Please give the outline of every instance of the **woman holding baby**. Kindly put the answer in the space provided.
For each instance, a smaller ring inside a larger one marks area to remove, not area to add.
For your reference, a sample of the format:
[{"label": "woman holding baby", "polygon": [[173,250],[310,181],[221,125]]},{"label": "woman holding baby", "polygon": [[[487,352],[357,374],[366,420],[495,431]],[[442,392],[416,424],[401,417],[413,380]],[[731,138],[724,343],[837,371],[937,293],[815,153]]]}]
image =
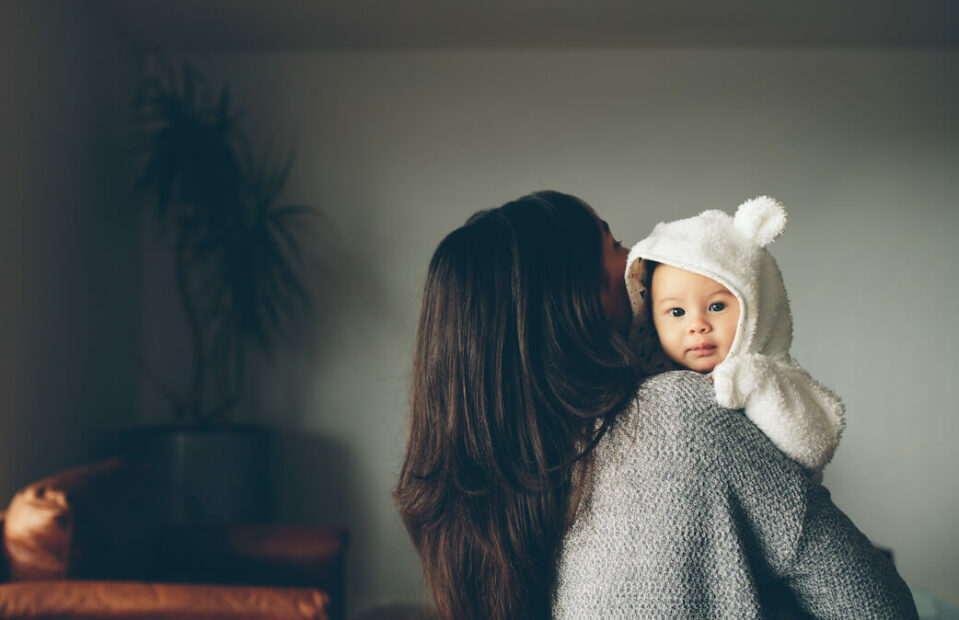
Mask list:
[{"label": "woman holding baby", "polygon": [[[828,492],[813,480],[822,463],[803,461],[804,448],[826,461],[842,424],[838,399],[789,361],[781,335],[763,339],[763,321],[753,319],[750,291],[730,291],[740,280],[717,275],[720,286],[680,284],[658,311],[655,286],[666,292],[669,269],[633,272],[636,286],[626,290],[627,250],[615,241],[606,223],[576,197],[543,191],[476,214],[441,242],[429,265],[414,358],[410,434],[396,495],[402,518],[422,558],[426,580],[439,616],[444,619],[639,618],[760,618],[765,617],[916,618],[910,593],[892,566],[830,501]],[[790,420],[805,416],[822,426],[823,436],[791,436]],[[788,412],[769,412],[768,400],[782,395]],[[670,329],[693,342],[672,346],[665,338]],[[661,315],[685,327],[633,319]],[[758,401],[742,391],[759,380]],[[664,333],[662,346],[650,346],[656,327]],[[721,385],[723,399],[746,412],[717,405]],[[726,354],[738,364],[723,375]]]}]

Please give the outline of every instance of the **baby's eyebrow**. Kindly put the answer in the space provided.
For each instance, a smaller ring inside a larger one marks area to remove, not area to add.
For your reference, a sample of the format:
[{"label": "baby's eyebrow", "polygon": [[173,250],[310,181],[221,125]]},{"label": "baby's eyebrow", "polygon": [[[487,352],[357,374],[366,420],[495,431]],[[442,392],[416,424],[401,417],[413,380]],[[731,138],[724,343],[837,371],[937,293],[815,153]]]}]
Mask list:
[{"label": "baby's eyebrow", "polygon": [[657,301],[657,305],[661,305],[665,303],[681,303],[682,299],[675,297],[667,297],[661,299]]}]

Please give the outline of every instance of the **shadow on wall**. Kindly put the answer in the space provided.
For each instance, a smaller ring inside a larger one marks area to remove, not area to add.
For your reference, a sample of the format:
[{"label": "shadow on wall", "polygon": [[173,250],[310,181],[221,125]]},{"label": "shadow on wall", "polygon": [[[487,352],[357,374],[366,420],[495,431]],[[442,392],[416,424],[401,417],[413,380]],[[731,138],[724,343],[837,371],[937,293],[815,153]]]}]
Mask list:
[{"label": "shadow on wall", "polygon": [[[284,344],[272,366],[256,374],[260,412],[250,412],[274,427],[273,485],[274,517],[279,523],[345,526],[349,533],[345,564],[347,611],[354,612],[365,608],[371,599],[386,602],[378,591],[393,575],[389,557],[384,557],[383,547],[395,548],[395,514],[389,494],[398,465],[393,462],[394,433],[383,430],[394,408],[405,408],[406,394],[394,394],[400,382],[389,373],[400,372],[384,361],[384,343],[413,328],[403,323],[401,333],[395,323],[405,321],[381,264],[382,256],[359,242],[350,243],[342,221],[329,217],[320,243],[308,249],[308,278],[313,288],[315,304],[308,320],[298,325],[291,341]],[[384,618],[417,618],[392,609]]]},{"label": "shadow on wall", "polygon": [[356,233],[349,233],[346,224],[327,214],[321,214],[309,233],[317,242],[303,253],[304,267],[314,301],[309,324],[300,325],[297,346],[310,345],[309,353],[314,360],[326,355],[336,355],[338,351],[331,351],[328,345],[335,334],[343,330],[352,331],[365,326],[370,327],[387,324],[398,319],[389,293],[391,289],[383,264],[385,260],[383,253],[355,240]]},{"label": "shadow on wall", "polygon": [[277,430],[274,438],[273,479],[272,496],[275,522],[285,524],[326,525],[346,528],[348,535],[344,560],[345,596],[346,610],[351,609],[362,593],[365,586],[364,575],[369,572],[365,564],[371,555],[371,532],[375,529],[374,516],[364,509],[363,487],[357,480],[359,461],[356,451],[348,448],[345,444],[325,436],[303,431]]},{"label": "shadow on wall", "polygon": [[376,312],[373,302],[375,283],[367,272],[362,278],[363,258],[352,251],[338,232],[334,221],[322,214],[317,230],[310,231],[318,243],[306,249],[302,258],[313,301],[310,315],[299,319],[273,361],[258,360],[258,368],[251,373],[263,382],[253,388],[261,391],[247,402],[261,410],[247,413],[273,428],[272,487],[273,515],[276,522],[341,525],[349,529],[352,537],[369,526],[369,518],[362,514],[361,486],[357,479],[360,456],[346,437],[334,438],[320,430],[327,426],[321,419],[354,414],[349,411],[330,411],[327,404],[314,402],[311,391],[326,364],[335,363],[343,351],[332,351],[336,337],[347,318]]},{"label": "shadow on wall", "polygon": [[307,239],[298,258],[312,306],[291,322],[290,329],[279,341],[274,355],[254,358],[250,375],[260,382],[253,387],[262,391],[246,404],[263,407],[270,412],[270,419],[252,417],[268,424],[299,424],[316,416],[322,417],[336,414],[314,410],[319,404],[310,394],[320,373],[339,368],[367,352],[370,340],[376,341],[378,330],[411,329],[416,326],[402,321],[381,263],[382,255],[351,239],[343,223],[320,208],[320,212],[297,233]]},{"label": "shadow on wall", "polygon": [[367,520],[359,509],[358,487],[354,475],[357,465],[357,458],[346,446],[327,437],[303,431],[277,430],[274,438],[273,475],[274,520],[283,523],[324,524],[346,526],[353,535],[368,528]]}]

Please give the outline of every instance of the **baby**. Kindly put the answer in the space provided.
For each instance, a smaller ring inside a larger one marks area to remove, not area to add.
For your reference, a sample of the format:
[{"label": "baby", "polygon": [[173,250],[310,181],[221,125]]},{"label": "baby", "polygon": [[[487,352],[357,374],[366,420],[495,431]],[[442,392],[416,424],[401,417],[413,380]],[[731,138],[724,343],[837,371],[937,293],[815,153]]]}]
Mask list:
[{"label": "baby", "polygon": [[[632,248],[627,264],[626,281],[634,316],[631,339],[645,358],[654,360],[653,371],[668,369],[673,364],[702,373],[711,373],[718,403],[726,408],[741,409],[788,456],[801,464],[819,480],[822,469],[832,457],[844,426],[844,406],[834,393],[814,379],[791,358],[792,319],[780,270],[765,247],[783,232],[786,220],[785,209],[774,200],[764,196],[742,203],[734,216],[712,209],[692,218],[657,225],[650,235]],[[651,336],[654,327],[660,350]]]}]

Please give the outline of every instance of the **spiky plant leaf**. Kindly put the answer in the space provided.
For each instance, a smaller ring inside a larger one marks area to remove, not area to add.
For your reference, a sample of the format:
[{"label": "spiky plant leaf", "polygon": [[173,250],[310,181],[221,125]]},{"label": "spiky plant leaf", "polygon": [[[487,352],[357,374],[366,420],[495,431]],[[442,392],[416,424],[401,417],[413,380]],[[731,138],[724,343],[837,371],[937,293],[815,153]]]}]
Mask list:
[{"label": "spiky plant leaf", "polygon": [[[284,334],[298,314],[310,306],[310,295],[302,276],[302,257],[297,224],[314,212],[306,207],[277,205],[296,159],[292,151],[282,157],[256,156],[239,126],[241,115],[234,107],[228,87],[223,87],[215,94],[190,64],[177,65],[165,65],[142,81],[134,102],[140,123],[139,149],[144,159],[137,186],[149,199],[161,229],[172,238],[177,249],[177,262],[183,281],[179,291],[183,305],[193,320],[192,346],[201,353],[200,367],[193,370],[201,383],[209,380],[208,372],[231,393],[211,408],[201,405],[192,408],[199,416],[218,415],[234,401],[241,388],[249,344],[269,356],[278,337]],[[202,400],[202,389],[192,397]]]}]

